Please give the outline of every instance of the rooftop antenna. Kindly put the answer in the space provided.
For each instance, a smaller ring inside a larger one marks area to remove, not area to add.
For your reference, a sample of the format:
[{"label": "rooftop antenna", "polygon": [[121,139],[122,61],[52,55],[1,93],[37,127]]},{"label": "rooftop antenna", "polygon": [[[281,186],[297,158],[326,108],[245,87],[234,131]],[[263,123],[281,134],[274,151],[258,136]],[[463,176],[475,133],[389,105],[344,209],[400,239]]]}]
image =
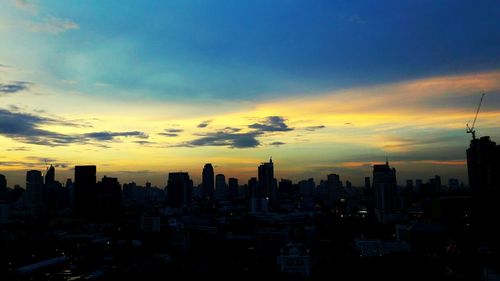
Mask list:
[{"label": "rooftop antenna", "polygon": [[476,139],[475,132],[475,125],[480,108],[482,104],[483,99],[485,95],[485,93],[482,93],[479,104],[478,105],[474,119],[471,126],[470,127],[468,122],[466,125],[466,133],[471,133],[472,135],[472,139]]}]

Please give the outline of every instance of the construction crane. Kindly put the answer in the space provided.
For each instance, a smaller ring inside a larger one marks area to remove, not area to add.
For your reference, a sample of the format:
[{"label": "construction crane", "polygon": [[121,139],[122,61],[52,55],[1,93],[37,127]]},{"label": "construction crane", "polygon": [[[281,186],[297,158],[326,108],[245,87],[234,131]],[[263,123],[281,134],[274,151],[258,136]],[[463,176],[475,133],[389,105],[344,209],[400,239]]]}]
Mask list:
[{"label": "construction crane", "polygon": [[476,139],[475,132],[475,125],[477,118],[482,102],[485,95],[485,93],[484,92],[481,96],[480,101],[478,105],[474,119],[471,126],[470,127],[468,122],[466,125],[466,133],[471,133],[472,135],[472,139]]}]

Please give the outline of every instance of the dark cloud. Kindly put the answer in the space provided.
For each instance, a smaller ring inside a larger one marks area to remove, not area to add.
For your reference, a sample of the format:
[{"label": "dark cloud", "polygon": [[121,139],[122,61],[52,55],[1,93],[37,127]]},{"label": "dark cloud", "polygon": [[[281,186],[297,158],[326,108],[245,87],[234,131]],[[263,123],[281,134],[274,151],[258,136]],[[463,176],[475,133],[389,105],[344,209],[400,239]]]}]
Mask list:
[{"label": "dark cloud", "polygon": [[157,144],[154,142],[142,140],[137,140],[139,141],[135,141],[133,142],[141,145],[148,145]]},{"label": "dark cloud", "polygon": [[[241,128],[230,127],[226,127],[215,132],[203,134],[197,134],[198,138],[175,146],[187,147],[208,146],[226,146],[232,148],[250,148],[259,146],[261,143],[257,138],[268,132],[282,132],[295,130],[285,123],[286,119],[280,116],[269,116],[260,122],[249,125],[247,127],[253,130],[245,133],[240,133]],[[211,120],[206,120],[198,125],[199,128],[203,128],[207,127]],[[281,145],[286,143],[280,142],[274,142],[269,145]],[[162,135],[169,135],[166,133],[162,133]]]},{"label": "dark cloud", "polygon": [[6,136],[21,142],[34,144],[54,146],[60,145],[64,145],[75,142],[79,142],[80,138],[76,136],[66,135],[38,128],[42,125],[53,124],[69,125],[65,122],[60,122],[54,119],[27,113],[12,112],[4,109],[0,109],[0,135]]},{"label": "dark cloud", "polygon": [[178,133],[183,132],[183,129],[169,128],[171,129],[165,129],[165,132],[170,133]]},{"label": "dark cloud", "polygon": [[0,162],[1,167],[2,166],[17,166],[34,168],[38,168],[38,169],[46,167],[48,165],[52,165],[57,168],[66,168],[70,166],[70,164],[65,162],[61,162],[55,159],[35,156],[27,156],[29,157],[25,157],[26,161],[6,161]]},{"label": "dark cloud", "polygon": [[239,128],[230,127],[226,127],[222,130],[226,132],[231,132],[233,133],[241,131],[241,129]]},{"label": "dark cloud", "polygon": [[21,108],[15,105],[9,105],[9,109],[13,111],[19,111]]},{"label": "dark cloud", "polygon": [[270,145],[277,146],[283,145],[286,144],[286,143],[278,141],[270,143]]},{"label": "dark cloud", "polygon": [[176,137],[180,134],[174,133],[161,133],[157,134],[160,135],[170,137]]},{"label": "dark cloud", "polygon": [[158,133],[158,135],[160,135],[170,137],[175,137],[179,135],[178,133],[183,132],[183,129],[170,128],[163,130],[166,132]]},{"label": "dark cloud", "polygon": [[255,123],[248,126],[249,128],[254,129],[260,132],[276,132],[291,131],[294,129],[289,127],[287,127],[289,126],[285,123],[286,119],[280,116],[270,116],[266,118],[266,119],[259,123]]},{"label": "dark cloud", "polygon": [[212,120],[206,120],[204,121],[203,121],[199,124],[196,126],[199,128],[204,128],[208,126],[210,122],[211,124]]},{"label": "dark cloud", "polygon": [[260,142],[255,138],[262,133],[258,132],[240,133],[235,133],[225,130],[220,131],[203,135],[199,138],[180,145],[181,146],[191,147],[202,146],[226,146],[232,148],[250,148],[259,146]]},{"label": "dark cloud", "polygon": [[59,125],[79,127],[84,127],[88,126],[70,121],[26,113],[14,112],[4,109],[0,109],[0,135],[25,143],[50,146],[62,146],[74,143],[99,145],[90,141],[111,141],[118,137],[126,137],[149,138],[146,134],[138,131],[122,132],[94,132],[83,134],[75,134],[73,135],[63,134],[39,128],[44,125]]},{"label": "dark cloud", "polygon": [[4,94],[8,94],[20,92],[28,89],[32,84],[33,83],[22,81],[14,81],[6,84],[2,83],[0,83],[0,95]]},{"label": "dark cloud", "polygon": [[30,151],[31,149],[27,147],[22,146],[20,147],[15,147],[7,149],[7,151]]},{"label": "dark cloud", "polygon": [[94,132],[83,134],[83,137],[101,141],[111,141],[115,139],[117,137],[133,137],[144,138],[149,138],[149,136],[143,132],[137,131],[115,132],[106,131],[103,131],[99,132]]},{"label": "dark cloud", "polygon": [[304,128],[305,130],[310,131],[314,131],[320,129],[326,128],[327,127],[323,125],[320,125],[316,126],[309,126]]},{"label": "dark cloud", "polygon": [[26,158],[26,159],[39,162],[40,163],[50,163],[57,162],[57,160],[52,158],[41,157],[35,156],[29,156],[24,158]]}]

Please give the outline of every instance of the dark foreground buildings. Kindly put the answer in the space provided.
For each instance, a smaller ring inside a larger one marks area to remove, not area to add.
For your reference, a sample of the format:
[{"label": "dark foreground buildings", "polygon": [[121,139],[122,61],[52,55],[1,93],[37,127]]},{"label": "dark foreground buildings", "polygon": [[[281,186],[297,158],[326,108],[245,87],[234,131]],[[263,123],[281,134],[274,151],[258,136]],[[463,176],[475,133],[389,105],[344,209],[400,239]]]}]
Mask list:
[{"label": "dark foreground buildings", "polygon": [[[353,186],[336,173],[327,174],[318,182],[311,178],[294,183],[282,178],[277,188],[273,161],[262,163],[255,169],[258,176],[244,183],[221,174],[215,175],[212,164],[205,164],[202,175],[202,184],[195,188],[187,172],[169,173],[166,185],[159,188],[146,183],[144,187],[132,182],[121,185],[117,178],[104,176],[99,183],[96,179],[96,166],[75,166],[74,185],[70,179],[64,188],[55,180],[55,168],[50,167],[44,176],[39,170],[27,172],[26,193],[22,187],[8,188],[5,177],[0,177],[0,191],[7,194],[0,202],[0,280],[154,280],[199,278],[223,280],[252,280],[263,277],[279,280],[324,280],[324,275],[339,280],[435,280],[490,280],[498,266],[497,250],[494,246],[499,215],[494,205],[498,197],[499,147],[487,137],[472,141],[467,153],[470,182],[472,188],[474,237],[469,232],[471,197],[466,186],[451,178],[447,187],[438,175],[428,180],[405,180],[405,186],[398,186],[396,169],[388,163],[373,165],[373,178],[366,177],[362,187]],[[51,209],[51,187],[59,196],[55,202],[68,202]]]},{"label": "dark foreground buildings", "polygon": [[486,136],[477,139],[472,139],[467,150],[467,163],[469,180],[469,184],[471,189],[472,205],[472,227],[478,239],[486,240],[490,242],[495,239],[498,243],[500,233],[499,228],[500,208],[499,203],[500,197],[500,146],[490,140],[490,137]]},{"label": "dark foreground buildings", "polygon": [[96,209],[97,201],[96,171],[96,165],[88,165],[86,166],[75,166],[74,199],[74,211],[76,216],[83,218],[95,218],[98,214]]}]

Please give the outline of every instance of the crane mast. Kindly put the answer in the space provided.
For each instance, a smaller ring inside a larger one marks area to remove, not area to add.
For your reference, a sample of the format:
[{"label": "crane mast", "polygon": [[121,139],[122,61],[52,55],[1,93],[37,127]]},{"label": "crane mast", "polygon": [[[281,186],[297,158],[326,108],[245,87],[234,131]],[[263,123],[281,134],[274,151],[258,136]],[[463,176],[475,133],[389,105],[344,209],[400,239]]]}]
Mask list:
[{"label": "crane mast", "polygon": [[482,104],[483,99],[485,95],[485,93],[484,92],[481,96],[480,101],[477,108],[474,119],[471,126],[470,127],[468,122],[466,125],[466,133],[471,133],[472,135],[472,139],[476,139],[475,132],[475,125],[477,118],[479,112]]}]

